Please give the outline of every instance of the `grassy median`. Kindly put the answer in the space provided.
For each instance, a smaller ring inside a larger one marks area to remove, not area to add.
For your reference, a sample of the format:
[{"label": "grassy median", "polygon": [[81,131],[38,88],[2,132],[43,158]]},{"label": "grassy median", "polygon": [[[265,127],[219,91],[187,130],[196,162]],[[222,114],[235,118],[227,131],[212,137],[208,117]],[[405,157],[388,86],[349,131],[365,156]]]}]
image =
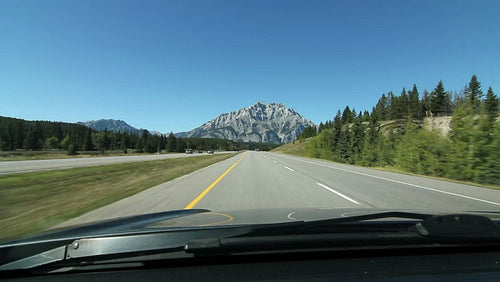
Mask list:
[{"label": "grassy median", "polygon": [[0,176],[0,240],[33,234],[95,209],[140,192],[144,190],[207,166],[229,158],[235,154],[218,154],[194,157],[119,164],[69,169],[6,175]]}]

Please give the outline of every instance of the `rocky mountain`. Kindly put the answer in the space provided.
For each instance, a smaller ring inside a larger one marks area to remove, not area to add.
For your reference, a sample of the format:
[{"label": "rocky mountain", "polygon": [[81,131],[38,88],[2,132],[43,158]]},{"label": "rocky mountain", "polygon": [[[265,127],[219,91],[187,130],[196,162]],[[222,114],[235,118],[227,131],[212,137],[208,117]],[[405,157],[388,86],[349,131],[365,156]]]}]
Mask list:
[{"label": "rocky mountain", "polygon": [[98,131],[102,131],[106,129],[109,131],[119,132],[123,132],[127,131],[132,133],[136,133],[137,132],[142,131],[142,129],[138,129],[128,124],[124,121],[123,120],[105,119],[99,119],[101,120],[96,120],[83,122],[79,122],[77,123],[91,128]]},{"label": "rocky mountain", "polygon": [[287,143],[292,141],[308,126],[314,126],[312,122],[306,119],[294,110],[281,103],[272,103],[268,104],[261,102],[257,102],[252,106],[228,113],[221,114],[216,118],[191,131],[175,134],[181,137],[223,138],[238,141],[267,142],[276,143]]}]

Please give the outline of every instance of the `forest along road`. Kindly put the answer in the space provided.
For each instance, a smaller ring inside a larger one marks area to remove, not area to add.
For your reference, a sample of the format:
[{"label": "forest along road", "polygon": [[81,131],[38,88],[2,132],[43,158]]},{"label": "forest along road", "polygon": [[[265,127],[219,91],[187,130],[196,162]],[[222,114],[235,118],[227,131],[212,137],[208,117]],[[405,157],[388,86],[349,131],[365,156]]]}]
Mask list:
[{"label": "forest along road", "polygon": [[[178,153],[174,154],[162,154],[130,156],[100,157],[77,158],[61,159],[39,160],[13,161],[0,161],[0,175],[5,174],[30,172],[37,171],[72,168],[79,167],[95,166],[113,164],[132,162],[151,161],[155,160],[168,159],[197,156],[202,155],[197,153],[193,154]],[[214,152],[217,154],[229,153],[227,152]]]},{"label": "forest along road", "polygon": [[166,183],[161,184],[130,197],[93,211],[60,225],[62,226],[133,215],[188,208],[200,208],[215,211],[226,211],[247,209],[292,208],[371,208],[394,209],[421,209],[431,211],[455,212],[460,211],[500,211],[500,190],[489,189],[468,185],[353,166],[274,153],[249,151]]}]

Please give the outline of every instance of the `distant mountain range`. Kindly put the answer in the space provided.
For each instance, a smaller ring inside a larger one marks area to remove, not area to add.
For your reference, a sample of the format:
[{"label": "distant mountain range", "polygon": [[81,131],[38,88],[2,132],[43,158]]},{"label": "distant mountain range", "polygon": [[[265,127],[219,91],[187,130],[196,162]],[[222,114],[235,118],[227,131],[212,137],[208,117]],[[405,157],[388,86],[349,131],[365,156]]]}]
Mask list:
[{"label": "distant mountain range", "polygon": [[262,102],[258,102],[251,106],[239,110],[222,114],[199,127],[188,132],[177,133],[176,136],[181,137],[223,138],[238,141],[266,142],[277,143],[287,143],[296,139],[298,135],[308,126],[315,126],[312,122],[306,119],[294,110],[281,103],[273,103],[267,104]]},{"label": "distant mountain range", "polygon": [[106,130],[116,132],[125,132],[127,131],[131,133],[137,133],[143,130],[144,129],[139,129],[132,126],[128,124],[124,121],[123,120],[105,119],[99,119],[101,120],[97,120],[82,122],[77,122],[77,124],[83,125],[91,128],[97,131],[102,131]]},{"label": "distant mountain range", "polygon": [[[308,126],[315,126],[312,122],[304,118],[292,108],[287,108],[283,103],[268,103],[258,102],[249,107],[243,108],[237,111],[222,114],[197,128],[187,132],[176,133],[176,137],[192,137],[228,139],[233,141],[254,142],[287,143],[296,139],[298,135]],[[77,123],[86,126],[98,131],[106,130],[116,132],[123,132],[140,133],[143,129],[136,128],[128,124],[124,120],[104,119],[82,122]],[[148,131],[152,134],[162,134],[155,131]]]}]

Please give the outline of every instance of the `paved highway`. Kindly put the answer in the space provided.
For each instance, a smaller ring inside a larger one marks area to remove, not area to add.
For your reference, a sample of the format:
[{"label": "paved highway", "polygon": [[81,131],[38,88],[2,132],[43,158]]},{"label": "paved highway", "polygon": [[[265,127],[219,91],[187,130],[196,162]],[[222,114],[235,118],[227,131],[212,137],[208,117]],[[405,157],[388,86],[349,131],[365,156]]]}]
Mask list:
[{"label": "paved highway", "polygon": [[186,208],[204,208],[214,211],[227,211],[245,209],[286,208],[363,208],[420,209],[442,211],[474,211],[491,210],[500,211],[500,191],[496,190],[421,177],[407,175],[317,160],[267,152],[246,152],[174,180],[157,186],[130,197],[93,211],[63,224],[68,225],[139,214]]},{"label": "paved highway", "polygon": [[[177,154],[171,154],[127,156],[103,157],[76,158],[62,159],[38,160],[16,161],[4,161],[0,162],[0,175],[4,174],[18,173],[47,170],[62,169],[80,167],[95,166],[130,162],[153,161],[151,160],[167,159],[197,156],[201,154],[191,154],[179,153]],[[215,152],[218,154],[227,152]]]}]

